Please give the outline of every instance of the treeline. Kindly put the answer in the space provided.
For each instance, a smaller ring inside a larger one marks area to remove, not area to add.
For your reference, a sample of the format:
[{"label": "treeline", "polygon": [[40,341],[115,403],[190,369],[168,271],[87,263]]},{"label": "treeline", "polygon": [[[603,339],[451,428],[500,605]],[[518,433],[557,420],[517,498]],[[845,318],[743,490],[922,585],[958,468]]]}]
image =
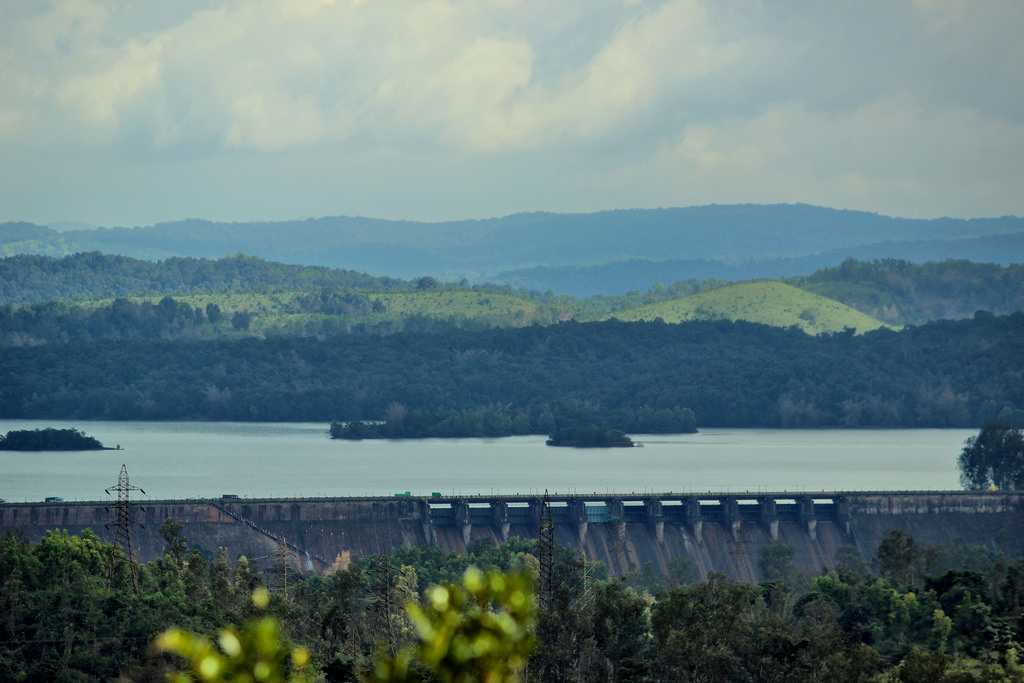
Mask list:
[{"label": "treeline", "polygon": [[602,407],[577,401],[563,401],[552,404],[539,403],[526,410],[502,406],[456,409],[423,409],[409,410],[400,403],[389,404],[381,421],[366,421],[332,422],[330,429],[331,438],[352,440],[371,439],[495,437],[534,434],[550,435],[587,433],[593,441],[595,431],[606,436],[609,428],[598,425],[612,425],[617,429],[634,433],[691,433],[697,431],[694,412],[687,408],[656,409],[649,407],[634,408]]},{"label": "treeline", "polygon": [[939,322],[900,331],[879,331],[858,336],[848,333],[811,337],[801,332],[739,322],[697,322],[685,324],[603,322],[478,331],[452,329],[376,337],[345,335],[324,339],[281,338],[199,342],[138,341],[6,349],[0,356],[0,416],[7,418],[193,419],[350,421],[383,419],[388,406],[398,402],[410,411],[465,410],[500,405],[533,415],[564,401],[601,411],[694,410],[697,426],[798,427],[968,427],[995,421],[1012,424],[1024,417],[1024,312],[1008,316],[981,314],[969,320]]},{"label": "treeline", "polygon": [[821,269],[808,277],[793,279],[792,283],[804,289],[845,303],[885,322],[897,324],[921,324],[931,320],[968,318],[980,309],[1002,314],[1024,310],[1024,264],[1004,265],[955,260],[917,264],[901,260],[855,261],[851,259],[834,268]]},{"label": "treeline", "polygon": [[244,336],[287,336],[324,337],[342,334],[386,335],[401,332],[442,332],[455,328],[483,331],[500,323],[512,325],[518,322],[498,315],[489,318],[464,316],[432,317],[421,314],[392,313],[385,302],[357,291],[322,289],[293,296],[276,297],[269,307],[256,298],[230,301],[238,308],[225,310],[214,301],[197,306],[166,295],[158,301],[119,299],[104,304],[83,306],[72,303],[54,302],[21,306],[0,305],[0,347],[9,347],[147,339],[186,340],[223,338],[234,339]]},{"label": "treeline", "polygon": [[116,299],[108,305],[87,308],[61,303],[38,304],[22,307],[0,306],[0,346],[31,346],[46,344],[86,343],[96,341],[155,339],[188,339],[211,338],[226,334],[237,335],[249,330],[253,314],[239,310],[227,316],[216,303],[197,308],[167,296],[156,303]]},{"label": "treeline", "polygon": [[[643,572],[616,580],[599,564],[583,565],[577,557],[555,546],[545,601],[539,603],[528,667],[531,679],[544,682],[725,683],[844,681],[854,683],[979,683],[1024,681],[1019,653],[1024,642],[1024,561],[977,547],[925,547],[897,531],[884,538],[869,565],[853,547],[840,549],[838,567],[819,576],[802,575],[793,565],[793,549],[779,542],[764,547],[753,560],[763,583],[743,585],[714,574],[699,582],[694,566],[684,559],[664,578]],[[137,593],[120,550],[87,532],[77,537],[54,531],[33,545],[10,535],[0,541],[0,680],[162,680],[183,663],[155,653],[150,644],[160,631],[174,625],[216,638],[222,628],[260,614],[281,623],[284,638],[306,649],[312,676],[328,683],[369,679],[381,653],[414,641],[417,631],[402,605],[425,598],[431,585],[460,579],[468,567],[519,571],[537,579],[539,563],[537,543],[516,538],[500,546],[480,542],[461,555],[449,555],[436,548],[403,547],[387,558],[363,558],[324,576],[297,576],[272,565],[262,574],[246,558],[210,557],[190,547],[179,524],[170,520],[160,528],[166,544],[162,557],[139,566]],[[266,612],[257,611],[250,600],[254,588],[265,583],[273,589]],[[412,680],[438,681],[414,662]]]},{"label": "treeline", "polygon": [[287,291],[329,289],[362,289],[380,291],[415,287],[413,283],[386,277],[377,277],[356,271],[322,267],[290,265],[242,255],[217,259],[175,257],[154,261],[90,252],[58,258],[44,256],[24,255],[0,258],[0,304],[27,304],[54,301],[90,300],[172,294]]}]

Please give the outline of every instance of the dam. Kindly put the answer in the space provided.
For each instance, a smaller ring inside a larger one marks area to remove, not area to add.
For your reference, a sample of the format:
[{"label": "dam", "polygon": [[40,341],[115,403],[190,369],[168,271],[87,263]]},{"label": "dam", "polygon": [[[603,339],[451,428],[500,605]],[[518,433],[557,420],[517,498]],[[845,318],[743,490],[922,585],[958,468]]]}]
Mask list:
[{"label": "dam", "polygon": [[[834,566],[840,549],[852,548],[869,563],[886,532],[899,529],[925,545],[971,544],[1010,555],[1024,555],[1024,493],[945,491],[808,492],[717,493],[569,494],[478,496],[291,498],[235,498],[133,501],[130,507],[133,545],[141,561],[161,556],[165,546],[158,529],[165,520],[179,521],[189,545],[210,556],[224,547],[232,558],[243,555],[265,567],[280,547],[288,548],[298,571],[325,573],[358,558],[387,553],[405,545],[430,546],[455,554],[476,543],[498,544],[515,536],[536,539],[543,515],[551,515],[557,545],[605,564],[613,576],[644,570],[666,575],[674,559],[687,558],[702,578],[714,571],[742,581],[759,581],[759,555],[767,545],[778,541],[792,548],[795,567],[806,573],[818,573]],[[87,529],[108,540],[114,539],[115,502],[50,502],[38,503],[0,503],[0,535],[14,532],[33,542],[55,528],[78,534]]]}]

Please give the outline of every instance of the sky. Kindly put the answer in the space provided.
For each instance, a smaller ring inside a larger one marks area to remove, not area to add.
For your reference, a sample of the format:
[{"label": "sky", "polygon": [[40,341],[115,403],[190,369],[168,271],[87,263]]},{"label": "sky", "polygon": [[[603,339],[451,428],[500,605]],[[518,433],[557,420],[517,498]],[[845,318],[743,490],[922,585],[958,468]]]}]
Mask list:
[{"label": "sky", "polygon": [[429,220],[492,216],[532,210],[573,211],[741,202],[802,202],[917,217],[1024,214],[1024,7],[1020,0],[753,1],[703,0],[478,0],[458,1],[342,0],[0,0],[0,220],[134,226],[189,217],[240,221],[344,214]]}]

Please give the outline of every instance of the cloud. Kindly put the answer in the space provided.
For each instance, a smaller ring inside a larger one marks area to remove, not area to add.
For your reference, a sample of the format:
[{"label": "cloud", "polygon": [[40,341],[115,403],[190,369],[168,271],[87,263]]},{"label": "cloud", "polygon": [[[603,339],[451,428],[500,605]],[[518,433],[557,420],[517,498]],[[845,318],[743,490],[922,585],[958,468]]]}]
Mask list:
[{"label": "cloud", "polygon": [[513,146],[535,146],[579,138],[589,138],[606,133],[681,87],[722,72],[738,62],[742,51],[738,44],[720,41],[709,21],[708,13],[702,4],[693,0],[677,0],[625,23],[584,67],[564,75],[554,86],[526,88],[525,81],[492,107],[484,107],[485,117],[482,122],[467,121],[473,144],[487,146],[486,141]]},{"label": "cloud", "polygon": [[[1024,2],[997,0],[981,5],[960,0],[901,0],[870,9],[813,3],[719,3],[708,0],[478,0],[425,0],[396,3],[359,0],[178,0],[172,3],[137,3],[126,0],[56,0],[46,4],[8,1],[0,31],[0,174],[19,179],[18,191],[0,189],[0,202],[25,217],[53,206],[43,165],[32,176],[13,159],[56,159],[134,177],[141,163],[165,185],[210,172],[215,181],[196,183],[199,195],[235,176],[281,197],[275,204],[286,215],[355,210],[338,200],[339,190],[361,184],[360,211],[393,216],[396,195],[416,196],[417,217],[464,216],[466,193],[490,194],[470,204],[479,212],[542,208],[584,210],[605,206],[663,205],[721,200],[802,200],[910,214],[1024,212],[1017,190],[1024,112],[1024,44],[1016,34],[1024,21]],[[64,185],[67,218],[104,222],[102,215],[79,215],[74,206],[121,205],[121,196],[84,194],[71,178]],[[318,169],[326,178],[287,191],[277,174],[282,167]],[[230,199],[211,195],[200,202],[234,216],[249,184]],[[147,195],[140,190],[136,220],[147,220]],[[433,166],[412,180],[405,170]]]},{"label": "cloud", "polygon": [[118,127],[123,112],[136,105],[140,99],[158,87],[160,83],[161,57],[161,45],[158,40],[145,43],[131,43],[118,49],[117,54],[107,66],[94,72],[74,76],[61,84],[57,92],[57,99],[60,104],[72,110],[79,120],[85,124],[110,130]]},{"label": "cloud", "polygon": [[942,200],[955,202],[964,213],[974,206],[1011,207],[1016,201],[1016,189],[1024,185],[1024,170],[1018,162],[1024,152],[1024,125],[1008,123],[968,108],[934,111],[908,96],[893,96],[844,112],[816,111],[797,106],[777,106],[753,117],[687,126],[676,140],[659,151],[654,164],[661,177],[669,178],[682,189],[704,195],[710,201],[812,201],[836,206],[868,208],[900,214],[906,212],[906,207],[934,202],[935,187],[956,188],[956,195]]},{"label": "cloud", "polygon": [[[419,130],[422,134],[470,149],[491,150],[542,146],[555,138],[597,136],[634,115],[676,85],[714,73],[738,60],[739,45],[718,43],[704,6],[695,0],[674,0],[624,21],[606,45],[595,45],[591,58],[578,68],[566,70],[545,86],[535,76],[532,36],[507,35],[493,15],[485,16],[470,3],[426,2],[405,11],[387,3],[332,2],[325,0],[251,0],[198,11],[179,24],[151,34],[120,40],[111,27],[112,12],[98,3],[62,3],[32,22],[59,79],[35,104],[42,107],[53,96],[76,124],[115,133],[128,113],[149,124],[154,143],[186,142],[189,132],[204,142],[216,137],[225,146],[273,150],[366,132],[386,136],[388,127]],[[172,123],[189,120],[187,128]]]}]

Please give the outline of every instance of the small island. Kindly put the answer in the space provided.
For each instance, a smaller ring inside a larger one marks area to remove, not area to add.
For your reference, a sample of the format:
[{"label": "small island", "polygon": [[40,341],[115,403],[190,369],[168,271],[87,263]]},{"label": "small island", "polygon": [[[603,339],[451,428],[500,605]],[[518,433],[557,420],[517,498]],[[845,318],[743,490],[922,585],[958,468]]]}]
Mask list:
[{"label": "small island", "polygon": [[[329,432],[331,438],[342,440],[452,438],[493,438],[515,436],[550,436],[549,444],[554,446],[607,447],[629,447],[634,445],[626,433],[651,434],[695,433],[697,429],[693,411],[686,408],[628,410],[624,409],[603,409],[589,404],[566,402],[525,407],[516,407],[510,404],[465,408],[407,409],[402,403],[392,402],[377,420],[352,419],[331,422]],[[608,425],[614,425],[619,431],[609,429]]]},{"label": "small island", "polygon": [[507,406],[489,406],[480,408],[454,409],[408,410],[400,403],[391,403],[380,420],[333,421],[330,426],[330,438],[348,440],[382,439],[469,438],[492,438],[545,433],[532,428],[529,417],[525,412],[512,409]]},{"label": "small island", "polygon": [[579,425],[556,430],[546,441],[546,445],[557,447],[592,448],[613,448],[632,447],[636,445],[629,436],[620,430],[610,429],[595,425]]},{"label": "small island", "polygon": [[75,451],[98,450],[117,450],[106,447],[97,439],[84,433],[77,429],[64,429],[46,428],[31,430],[16,430],[8,431],[6,435],[0,435],[0,450],[19,451]]}]

